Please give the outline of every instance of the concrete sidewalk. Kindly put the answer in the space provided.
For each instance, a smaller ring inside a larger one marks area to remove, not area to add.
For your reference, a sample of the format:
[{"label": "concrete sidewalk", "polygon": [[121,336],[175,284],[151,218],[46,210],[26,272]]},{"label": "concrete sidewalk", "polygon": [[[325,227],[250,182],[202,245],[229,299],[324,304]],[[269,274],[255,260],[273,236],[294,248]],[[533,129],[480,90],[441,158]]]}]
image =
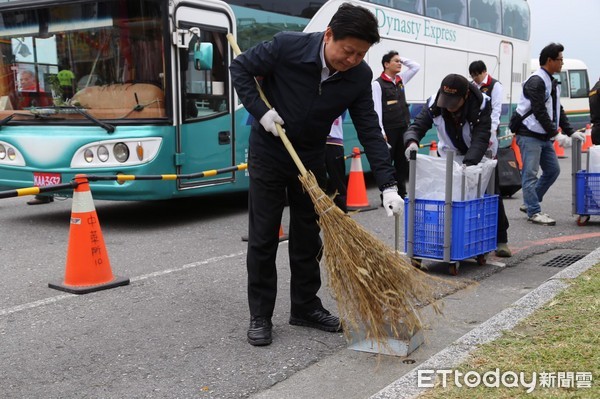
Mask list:
[{"label": "concrete sidewalk", "polygon": [[[503,330],[511,329],[521,320],[549,301],[567,286],[563,279],[573,279],[600,261],[600,247],[580,260],[557,273],[557,268],[540,268],[540,262],[530,262],[514,267],[506,268],[475,285],[444,298],[444,313],[443,317],[435,316],[429,307],[423,311],[425,323],[425,343],[407,358],[377,355],[349,350],[341,350],[266,390],[251,397],[257,399],[314,399],[315,395],[328,399],[345,398],[395,399],[416,397],[425,389],[417,388],[417,369],[452,369],[462,362],[477,346],[496,339],[501,336]],[[565,250],[547,252],[544,257],[550,259]],[[535,281],[546,281],[539,286]]]}]

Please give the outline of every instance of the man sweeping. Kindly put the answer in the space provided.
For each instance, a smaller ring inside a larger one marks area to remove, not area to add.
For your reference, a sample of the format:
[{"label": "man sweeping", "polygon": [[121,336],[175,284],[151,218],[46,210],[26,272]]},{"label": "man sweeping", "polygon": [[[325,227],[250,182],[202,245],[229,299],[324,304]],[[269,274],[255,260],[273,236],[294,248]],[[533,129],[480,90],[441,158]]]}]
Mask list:
[{"label": "man sweeping", "polygon": [[[247,335],[249,343],[256,346],[272,343],[272,319],[277,289],[276,256],[280,223],[287,196],[290,208],[289,247],[291,305],[289,323],[331,332],[341,332],[340,320],[325,309],[317,293],[321,285],[319,262],[322,245],[314,205],[298,179],[298,170],[278,135],[276,124],[282,125],[304,165],[315,174],[323,188],[326,182],[325,161],[326,137],[334,120],[348,109],[378,184],[383,193],[384,207],[389,216],[402,211],[404,202],[397,192],[395,175],[374,108],[371,90],[372,72],[363,59],[369,48],[380,40],[376,18],[365,8],[344,3],[332,18],[325,32],[311,33],[281,32],[272,41],[261,43],[238,56],[231,65],[232,82],[243,104],[254,118],[249,141],[249,234],[247,259],[250,324]],[[269,109],[261,99],[255,84],[254,77],[260,77],[262,88],[273,109]]]}]

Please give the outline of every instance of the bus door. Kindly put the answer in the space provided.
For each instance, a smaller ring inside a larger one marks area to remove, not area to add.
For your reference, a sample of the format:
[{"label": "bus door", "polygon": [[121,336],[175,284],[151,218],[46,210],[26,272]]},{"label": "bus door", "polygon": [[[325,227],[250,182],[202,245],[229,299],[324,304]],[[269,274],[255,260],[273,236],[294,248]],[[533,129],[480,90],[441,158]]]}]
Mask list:
[{"label": "bus door", "polygon": [[[198,5],[187,2],[175,9],[175,18],[177,30],[174,36],[177,49],[174,71],[178,82],[174,90],[178,107],[177,123],[178,131],[177,155],[175,161],[178,167],[178,173],[186,174],[227,167],[235,164],[232,95],[228,70],[230,51],[225,35],[232,30],[232,19],[226,10],[218,10],[213,7]],[[199,179],[178,181],[178,189],[183,190],[201,186],[229,183],[234,181],[235,173],[227,173]]]},{"label": "bus door", "polygon": [[[499,65],[498,76],[495,78],[503,84],[503,97],[502,99],[503,107],[501,115],[501,126],[506,124],[512,112],[512,104],[516,104],[519,99],[516,95],[521,92],[518,90],[512,90],[514,85],[520,85],[523,79],[522,72],[522,66],[514,65],[514,48],[512,43],[508,41],[503,40],[500,42],[499,55]],[[501,128],[501,132],[505,129]]]}]

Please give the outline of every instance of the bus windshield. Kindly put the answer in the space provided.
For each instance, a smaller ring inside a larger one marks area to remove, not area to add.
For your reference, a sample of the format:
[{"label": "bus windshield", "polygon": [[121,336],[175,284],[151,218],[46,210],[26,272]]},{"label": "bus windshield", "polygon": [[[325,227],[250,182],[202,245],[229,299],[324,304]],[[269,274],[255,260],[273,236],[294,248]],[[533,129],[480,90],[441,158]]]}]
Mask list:
[{"label": "bus windshield", "polygon": [[35,114],[50,108],[66,120],[80,121],[86,119],[81,110],[96,119],[120,120],[165,118],[164,69],[164,52],[161,2],[149,0],[129,1],[61,2],[45,7],[30,8],[16,7],[0,13],[0,85],[0,119],[21,110],[28,110]]}]

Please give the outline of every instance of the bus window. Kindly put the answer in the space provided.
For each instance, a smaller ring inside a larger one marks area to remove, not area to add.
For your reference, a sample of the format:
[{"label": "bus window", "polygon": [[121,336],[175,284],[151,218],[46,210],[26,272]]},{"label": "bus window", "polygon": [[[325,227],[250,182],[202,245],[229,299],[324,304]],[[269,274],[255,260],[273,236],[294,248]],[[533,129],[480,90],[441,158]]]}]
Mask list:
[{"label": "bus window", "polygon": [[561,84],[561,98],[587,98],[589,90],[589,83],[587,79],[587,71],[583,70],[564,70],[554,76]]},{"label": "bus window", "polygon": [[463,25],[467,25],[467,11],[466,0],[426,0],[426,15],[430,17],[443,20],[449,22]]},{"label": "bus window", "polygon": [[[188,48],[181,51],[182,80],[182,91],[183,117],[185,121],[209,117],[228,111],[228,103],[226,93],[227,74],[226,61],[228,48],[224,33],[209,31],[203,28],[200,38],[195,37],[191,40]],[[197,59],[196,55],[200,43],[206,48],[212,48],[212,65],[211,69],[197,68],[196,63]]]},{"label": "bus window", "polygon": [[236,15],[237,25],[237,41],[240,48],[243,51],[251,47],[260,42],[271,40],[275,34],[281,31],[303,31],[310,19],[288,15],[276,14],[270,11],[266,11],[261,8],[251,8],[232,5],[231,7]]},{"label": "bus window", "polygon": [[587,71],[583,70],[570,70],[569,72],[570,94],[571,98],[587,98],[589,90],[589,84],[587,75]]},{"label": "bus window", "polygon": [[503,27],[502,34],[519,39],[525,40],[529,40],[530,28],[529,22],[530,20],[530,12],[527,3],[519,0],[503,0],[502,3],[503,8],[502,13]]},{"label": "bus window", "polygon": [[497,33],[501,33],[501,5],[500,0],[470,0],[469,5],[469,26],[490,32]]}]

